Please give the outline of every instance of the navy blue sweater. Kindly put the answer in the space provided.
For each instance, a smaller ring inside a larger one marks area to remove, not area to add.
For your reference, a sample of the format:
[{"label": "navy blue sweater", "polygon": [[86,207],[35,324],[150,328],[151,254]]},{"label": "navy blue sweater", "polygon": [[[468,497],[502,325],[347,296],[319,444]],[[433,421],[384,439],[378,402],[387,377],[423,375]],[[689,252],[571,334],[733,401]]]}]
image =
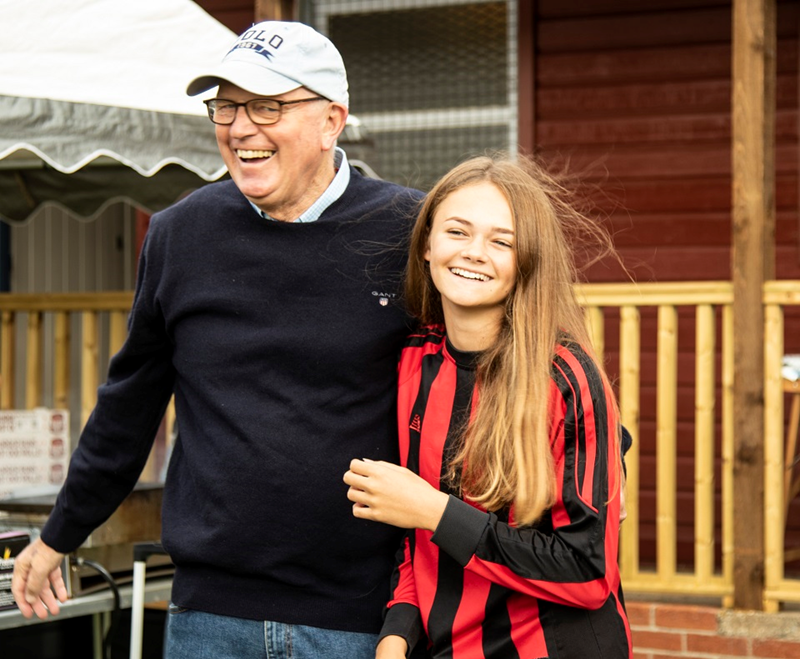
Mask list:
[{"label": "navy blue sweater", "polygon": [[208,185],[153,218],[142,253],[127,342],[109,366],[109,376],[72,459],[68,477],[41,538],[58,551],[71,551],[111,514],[134,485],[146,461],[154,433],[174,390],[180,431],[169,466],[164,496],[162,541],[177,567],[171,596],[177,605],[213,613],[354,631],[379,631],[399,532],[391,527],[354,519],[342,477],[353,457],[398,461],[395,413],[397,357],[410,322],[398,304],[408,229],[421,193],[367,178],[352,170],[349,188],[315,223],[301,224],[262,220],[231,181]]}]

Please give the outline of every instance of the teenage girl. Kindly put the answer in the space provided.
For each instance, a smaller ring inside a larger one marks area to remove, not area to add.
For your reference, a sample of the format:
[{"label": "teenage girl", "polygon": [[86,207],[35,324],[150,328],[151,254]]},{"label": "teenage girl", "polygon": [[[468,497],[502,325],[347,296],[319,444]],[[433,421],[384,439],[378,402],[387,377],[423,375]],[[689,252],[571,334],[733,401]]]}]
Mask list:
[{"label": "teenage girl", "polygon": [[405,658],[420,637],[426,637],[431,658],[441,659],[631,658],[632,651],[617,562],[620,504],[623,488],[617,405],[606,375],[594,355],[573,286],[576,279],[568,236],[589,235],[608,244],[607,236],[563,200],[560,187],[535,164],[481,156],[461,164],[444,176],[427,196],[412,235],[406,286],[408,308],[421,322],[421,329],[409,338],[399,364],[399,419],[401,466],[355,458],[344,478],[355,516],[408,529],[377,652],[378,659]]}]

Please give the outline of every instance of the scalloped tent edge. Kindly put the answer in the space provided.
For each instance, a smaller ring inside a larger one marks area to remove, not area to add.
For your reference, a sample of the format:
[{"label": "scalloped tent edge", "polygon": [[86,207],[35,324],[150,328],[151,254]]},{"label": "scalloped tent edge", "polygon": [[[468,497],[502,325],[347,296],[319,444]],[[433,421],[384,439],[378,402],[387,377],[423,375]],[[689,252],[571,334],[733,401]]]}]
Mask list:
[{"label": "scalloped tent edge", "polygon": [[237,36],[190,0],[139,0],[135,3],[120,3],[116,0],[27,0],[0,0],[0,123],[0,219],[16,224],[23,223],[42,205],[55,205],[82,219],[94,218],[113,200],[125,200],[150,213],[165,207],[190,191],[227,173],[217,148],[213,130],[200,99],[185,96],[186,85],[197,72],[215,64]]}]

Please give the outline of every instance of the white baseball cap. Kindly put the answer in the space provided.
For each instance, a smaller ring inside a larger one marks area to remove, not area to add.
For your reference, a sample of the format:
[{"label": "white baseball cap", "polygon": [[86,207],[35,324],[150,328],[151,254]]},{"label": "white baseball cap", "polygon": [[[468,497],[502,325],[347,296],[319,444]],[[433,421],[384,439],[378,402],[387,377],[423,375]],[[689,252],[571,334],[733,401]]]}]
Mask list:
[{"label": "white baseball cap", "polygon": [[241,35],[219,65],[207,73],[194,78],[189,84],[186,91],[188,95],[193,96],[226,82],[258,95],[275,96],[303,87],[332,101],[348,106],[348,86],[345,68],[341,55],[330,40],[307,25],[296,22],[266,21],[254,25]]}]

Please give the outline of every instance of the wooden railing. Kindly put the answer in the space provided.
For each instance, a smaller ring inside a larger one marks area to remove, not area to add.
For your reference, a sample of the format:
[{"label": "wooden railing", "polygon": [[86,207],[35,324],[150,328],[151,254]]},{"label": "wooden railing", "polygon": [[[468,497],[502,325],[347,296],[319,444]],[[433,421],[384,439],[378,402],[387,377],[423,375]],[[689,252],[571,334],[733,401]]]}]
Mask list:
[{"label": "wooden railing", "polygon": [[[0,295],[0,374],[2,378],[0,389],[0,409],[19,407],[30,409],[43,405],[48,398],[52,407],[69,409],[72,368],[72,320],[77,317],[80,323],[79,372],[80,388],[80,420],[84,424],[96,402],[96,391],[102,378],[99,339],[102,330],[107,334],[107,350],[102,363],[119,350],[127,334],[126,322],[132,301],[132,292],[114,292],[113,293]],[[46,320],[52,323],[52,354],[52,391],[44,392],[45,372],[44,356],[46,351],[44,336]],[[16,400],[16,384],[19,378],[24,381],[24,401]],[[21,341],[24,345],[24,368],[16,363],[20,353],[16,348]],[[17,321],[22,314],[26,319],[24,330]],[[101,316],[105,316],[104,327],[101,328]]]},{"label": "wooden railing", "polygon": [[[733,288],[731,282],[695,282],[668,284],[590,284],[577,288],[596,347],[617,383],[622,421],[635,438],[627,457],[628,518],[623,524],[620,548],[622,579],[629,593],[713,597],[730,607],[733,593],[733,321],[732,314]],[[80,295],[0,295],[0,408],[49,406],[69,408],[71,400],[83,425],[94,404],[104,365],[123,343],[132,293],[100,293]],[[766,326],[765,364],[765,604],[774,610],[780,602],[800,602],[800,580],[785,576],[784,547],[784,397],[780,369],[784,346],[784,308],[800,304],[800,281],[767,282],[764,294]],[[679,311],[693,315],[694,340],[692,345],[694,413],[692,438],[694,474],[692,498],[694,509],[692,561],[678,561],[678,447],[678,438],[678,362],[688,351],[679,344]],[[640,554],[642,524],[640,497],[642,491],[640,426],[644,417],[655,419],[655,557],[643,563]],[[655,353],[655,378],[655,410],[642,410],[643,345],[646,339]],[[648,328],[654,321],[656,337],[643,334],[643,314]],[[715,519],[715,497],[720,499],[721,519]],[[70,386],[78,386],[79,396],[70,395]],[[618,327],[618,337],[606,329]],[[719,471],[720,483],[715,482],[715,468]],[[73,346],[72,333],[80,335]]]},{"label": "wooden railing", "polygon": [[[689,282],[673,284],[594,284],[579,287],[579,295],[585,307],[587,322],[599,353],[603,355],[606,342],[605,327],[615,308],[619,315],[619,358],[616,364],[606,362],[610,372],[618,374],[620,410],[623,424],[632,432],[635,442],[627,457],[628,479],[628,516],[621,531],[620,562],[623,582],[629,592],[719,597],[724,605],[733,605],[733,389],[734,359],[732,307],[733,287],[731,282]],[[777,610],[779,602],[800,602],[800,579],[785,577],[784,540],[788,507],[785,502],[784,391],[780,369],[784,350],[784,307],[800,305],[800,281],[769,281],[764,288],[766,345],[754,345],[753,349],[764,349],[765,363],[765,610]],[[694,307],[694,513],[694,565],[677,567],[677,419],[678,307]],[[641,358],[641,310],[646,307],[657,308],[655,444],[656,480],[656,553],[654,570],[640,566],[640,456],[639,449]],[[715,528],[721,528],[721,565],[715,566]],[[720,407],[720,452],[715,455],[716,407]],[[721,498],[721,520],[714,520],[715,495]],[[721,463],[719,491],[715,490],[715,462]],[[722,366],[714,368],[718,356]]]},{"label": "wooden railing", "polygon": [[[622,422],[632,433],[635,441],[627,456],[627,519],[623,524],[620,543],[620,564],[623,582],[629,592],[687,594],[716,597],[726,600],[733,595],[732,423],[733,349],[732,284],[728,282],[692,282],[671,284],[596,284],[579,287],[579,296],[585,307],[589,326],[598,352],[605,352],[604,320],[615,307],[619,310],[619,364],[606,364],[610,372],[619,374],[619,400]],[[678,306],[695,307],[695,401],[694,568],[677,570],[677,424]],[[643,307],[657,307],[656,374],[656,545],[655,570],[640,568],[640,444],[641,312]],[[721,397],[722,415],[722,569],[714,570],[714,448],[716,388],[715,375],[716,336],[715,307],[721,307],[722,339]]]},{"label": "wooden railing", "polygon": [[[31,409],[42,406],[69,410],[74,438],[87,421],[96,404],[98,387],[105,379],[108,362],[121,347],[127,335],[127,321],[133,298],[133,292],[102,292],[77,294],[0,294],[0,409]],[[175,419],[174,405],[171,401],[160,431],[160,435],[143,473],[142,480],[153,481],[159,480],[166,446]]]}]

